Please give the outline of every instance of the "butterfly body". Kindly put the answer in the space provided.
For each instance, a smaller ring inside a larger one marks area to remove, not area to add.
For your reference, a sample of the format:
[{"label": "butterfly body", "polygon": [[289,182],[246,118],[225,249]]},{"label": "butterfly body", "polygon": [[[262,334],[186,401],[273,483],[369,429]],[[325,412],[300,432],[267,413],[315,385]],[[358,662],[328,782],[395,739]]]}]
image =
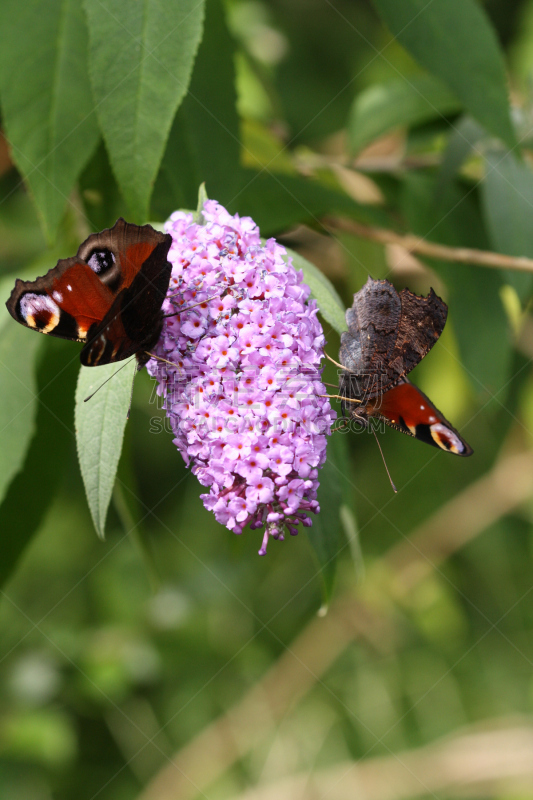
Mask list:
[{"label": "butterfly body", "polygon": [[339,359],[345,370],[341,375],[339,393],[344,399],[342,403],[342,413],[367,427],[372,417],[408,435],[457,455],[466,456],[472,453],[472,449],[435,406],[406,376],[430,350],[441,334],[447,318],[447,305],[431,290],[427,297],[420,297],[405,289],[398,293],[389,281],[380,281],[369,278],[364,287],[354,295],[353,306],[345,312],[349,331],[342,333]]},{"label": "butterfly body", "polygon": [[83,365],[92,366],[116,362],[135,355],[141,367],[149,359],[147,352],[158,340],[163,324],[162,305],[170,282],[171,268],[167,256],[172,240],[170,235],[158,232],[149,225],[137,226],[119,219],[113,228],[90,235],[80,247],[76,256],[61,260],[47,274],[32,281],[17,280],[6,306],[14,319],[33,330],[58,337],[85,343],[79,357]]}]

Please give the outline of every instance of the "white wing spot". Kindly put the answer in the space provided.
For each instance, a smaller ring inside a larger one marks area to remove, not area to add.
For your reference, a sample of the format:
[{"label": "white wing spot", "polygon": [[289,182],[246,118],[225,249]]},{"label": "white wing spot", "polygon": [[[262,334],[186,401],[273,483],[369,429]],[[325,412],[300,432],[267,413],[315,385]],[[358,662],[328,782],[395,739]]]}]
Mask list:
[{"label": "white wing spot", "polygon": [[420,405],[420,410],[423,410],[421,411],[425,410],[425,406],[424,405]]},{"label": "white wing spot", "polygon": [[58,303],[61,303],[63,299],[63,297],[61,293],[59,291],[55,290],[52,292],[52,296],[54,300]]},{"label": "white wing spot", "polygon": [[67,284],[67,289],[68,291],[72,291],[72,288],[70,284]]}]

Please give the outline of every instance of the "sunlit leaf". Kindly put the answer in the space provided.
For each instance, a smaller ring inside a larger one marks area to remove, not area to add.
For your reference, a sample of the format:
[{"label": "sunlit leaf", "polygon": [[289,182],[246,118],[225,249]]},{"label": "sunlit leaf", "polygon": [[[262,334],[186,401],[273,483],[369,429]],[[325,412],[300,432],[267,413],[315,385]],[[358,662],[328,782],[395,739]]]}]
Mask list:
[{"label": "sunlit leaf", "polygon": [[343,477],[349,472],[345,439],[342,435],[333,433],[328,440],[327,461],[319,472],[319,482],[318,499],[320,506],[320,513],[312,518],[312,527],[307,530],[308,536],[320,568],[323,592],[323,604],[326,608],[330,601],[337,564],[337,558],[341,545],[341,536],[344,526],[341,516],[341,509],[343,501]]},{"label": "sunlit leaf", "polygon": [[[104,538],[107,512],[112,493],[120,455],[131,395],[133,378],[138,364],[134,358],[125,365],[110,364],[97,367],[81,367],[76,392],[76,410],[75,415],[78,455],[88,502],[95,527],[99,537]],[[97,390],[96,394],[89,400],[84,400]]]},{"label": "sunlit leaf", "polygon": [[439,169],[435,190],[435,203],[438,208],[440,197],[447,192],[450,187],[463,163],[483,138],[487,138],[487,133],[478,123],[469,116],[465,115],[459,120],[455,124],[449,138],[448,144],[444,152]]},{"label": "sunlit leaf", "polygon": [[311,296],[315,298],[322,316],[339,334],[346,330],[345,311],[343,304],[334,287],[327,277],[313,264],[290,248],[286,248],[288,256],[292,257],[293,266],[298,270],[302,270],[304,275],[304,282],[311,288]]},{"label": "sunlit leaf", "polygon": [[[8,489],[0,508],[0,586],[9,578],[20,557],[43,521],[44,515],[55,497],[56,491],[65,474],[65,460],[73,447],[74,435],[73,402],[77,371],[77,356],[72,359],[71,344],[56,341],[47,351],[38,371],[38,395],[35,433],[26,452],[23,468],[15,477]],[[44,337],[21,329],[21,333],[26,333],[28,339],[36,339],[42,346],[52,343]],[[31,355],[31,342],[28,353],[21,359],[21,363]],[[0,452],[5,452],[3,437]]]},{"label": "sunlit leaf", "polygon": [[456,97],[439,81],[429,75],[414,75],[404,77],[382,84],[372,85],[356,97],[351,110],[348,126],[351,148],[355,153],[377,138],[400,126],[406,127],[428,121],[459,110],[460,104]]},{"label": "sunlit leaf", "polygon": [[[498,270],[431,260],[431,265],[442,277],[448,289],[447,299],[449,307],[448,322],[452,324],[457,336],[462,364],[474,389],[486,399],[497,392],[500,400],[504,399],[510,369],[511,345],[509,326],[500,296],[502,279]],[[433,200],[435,191],[435,181],[431,176],[409,175],[404,182],[403,210],[408,219],[410,227],[417,235],[448,245],[487,249],[488,244],[478,204],[470,190],[456,183],[440,198],[439,217],[435,220]]]},{"label": "sunlit leaf", "polygon": [[109,0],[105,4],[97,0],[85,0],[90,36],[89,63],[97,113],[115,175],[132,213],[139,222],[148,217],[148,204],[174,115],[187,90],[197,49],[201,38],[204,8],[203,0],[158,0]]},{"label": "sunlit leaf", "polygon": [[204,182],[209,196],[224,204],[234,198],[242,184],[242,174],[240,166],[240,127],[236,108],[235,71],[234,67],[235,45],[226,27],[223,4],[218,0],[207,0],[204,33],[195,62],[189,90],[175,117],[168,140],[154,197],[153,207],[162,216],[167,216],[177,208],[191,206],[195,203],[198,186]]},{"label": "sunlit leaf", "polygon": [[[533,171],[527,162],[518,160],[514,154],[499,150],[491,150],[486,155],[486,171],[482,186],[483,208],[487,226],[493,247],[500,252],[515,256],[525,256],[533,259],[533,228],[531,224],[531,217],[533,210]],[[523,299],[529,297],[533,277],[531,274],[506,270],[503,278],[511,283]]]},{"label": "sunlit leaf", "polygon": [[10,144],[12,157],[29,186],[49,238],[53,237],[75,182],[96,146],[99,135],[88,76],[87,59],[87,34],[83,12],[79,0],[50,0],[44,5],[36,0],[21,3],[16,0],[3,0],[0,30],[0,90],[5,131]]},{"label": "sunlit leaf", "polygon": [[12,324],[3,326],[0,337],[0,395],[2,399],[0,406],[0,499],[2,499],[12,479],[21,469],[35,429],[35,420],[38,403],[35,369],[35,363],[38,352],[43,343],[44,337],[26,329],[12,320]]},{"label": "sunlit leaf", "polygon": [[298,176],[244,170],[246,180],[243,188],[229,205],[228,210],[252,217],[260,225],[262,236],[269,236],[287,230],[290,226],[300,222],[316,226],[325,215],[338,213],[355,218],[365,223],[386,227],[390,225],[388,214],[375,206],[359,204],[343,193],[323,185],[316,180],[311,180]]},{"label": "sunlit leaf", "polygon": [[480,4],[474,0],[407,0],[374,0],[375,5],[391,32],[422,66],[447,85],[469,112],[493,134],[499,137],[511,147],[517,144],[510,117],[504,62],[494,30]]}]

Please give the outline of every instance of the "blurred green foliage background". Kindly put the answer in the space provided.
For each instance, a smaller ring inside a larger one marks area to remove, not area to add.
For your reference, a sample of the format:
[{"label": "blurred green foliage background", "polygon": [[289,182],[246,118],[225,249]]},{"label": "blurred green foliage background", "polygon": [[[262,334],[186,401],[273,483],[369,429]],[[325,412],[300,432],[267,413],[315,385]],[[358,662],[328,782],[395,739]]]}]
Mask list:
[{"label": "blurred green foliage background", "polygon": [[[393,497],[373,436],[338,434],[329,454],[343,502],[339,513],[316,520],[325,554],[313,550],[304,531],[258,558],[259,532],[236,537],[217,524],[199,501],[200,487],[183,464],[162,423],[148,375],[138,376],[104,543],[94,533],[77,462],[73,411],[78,365],[76,346],[25,331],[4,314],[0,321],[0,580],[0,796],[14,800],[120,800],[320,798],[533,798],[533,406],[531,270],[497,269],[410,254],[400,242],[379,245],[350,223],[452,246],[533,259],[532,85],[533,65],[533,2],[526,0],[230,0],[186,1],[80,0],[3,0],[0,16],[0,284],[7,299],[15,278],[42,274],[61,257],[71,256],[88,233],[113,224],[119,214],[134,222],[163,221],[175,208],[195,208],[198,184],[233,211],[253,216],[265,236],[274,235],[322,269],[347,304],[369,274],[424,294],[432,285],[451,307],[444,335],[412,377],[474,446],[474,457],[459,460],[389,430],[380,439],[399,494]],[[338,335],[324,322],[330,356],[338,357]],[[335,380],[335,369],[327,365],[324,379]],[[329,590],[327,614],[321,572]]]}]

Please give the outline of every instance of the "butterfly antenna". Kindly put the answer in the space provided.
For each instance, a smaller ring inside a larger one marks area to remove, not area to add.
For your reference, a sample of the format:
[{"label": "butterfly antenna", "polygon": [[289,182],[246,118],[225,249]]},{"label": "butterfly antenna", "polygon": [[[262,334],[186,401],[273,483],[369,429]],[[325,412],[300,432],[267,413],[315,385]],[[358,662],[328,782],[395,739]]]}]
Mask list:
[{"label": "butterfly antenna", "polygon": [[[202,305],[211,300],[216,299],[220,296],[217,294],[203,300],[197,303],[184,307],[177,311],[169,314],[165,314],[162,318],[167,318],[172,317],[178,315],[195,307]],[[176,295],[170,295],[170,297],[175,296],[180,293],[176,293]]]},{"label": "butterfly antenna", "polygon": [[129,419],[131,410],[133,397],[133,393],[135,378],[139,368],[137,368],[134,373],[133,375],[131,387],[130,398],[127,415],[127,417],[125,418]]},{"label": "butterfly antenna", "polygon": [[378,438],[374,429],[375,428],[371,428],[373,434],[375,438],[381,455],[386,471],[394,493],[397,493],[398,490],[393,482],[385,460],[383,452]]},{"label": "butterfly antenna", "polygon": [[324,351],[324,356],[332,363],[339,368],[344,372],[349,371],[344,366],[333,359],[325,352]]},{"label": "butterfly antenna", "polygon": [[94,392],[84,399],[84,403],[88,401],[109,381],[116,375],[125,367],[131,362],[127,361],[101,384],[97,388]]}]

